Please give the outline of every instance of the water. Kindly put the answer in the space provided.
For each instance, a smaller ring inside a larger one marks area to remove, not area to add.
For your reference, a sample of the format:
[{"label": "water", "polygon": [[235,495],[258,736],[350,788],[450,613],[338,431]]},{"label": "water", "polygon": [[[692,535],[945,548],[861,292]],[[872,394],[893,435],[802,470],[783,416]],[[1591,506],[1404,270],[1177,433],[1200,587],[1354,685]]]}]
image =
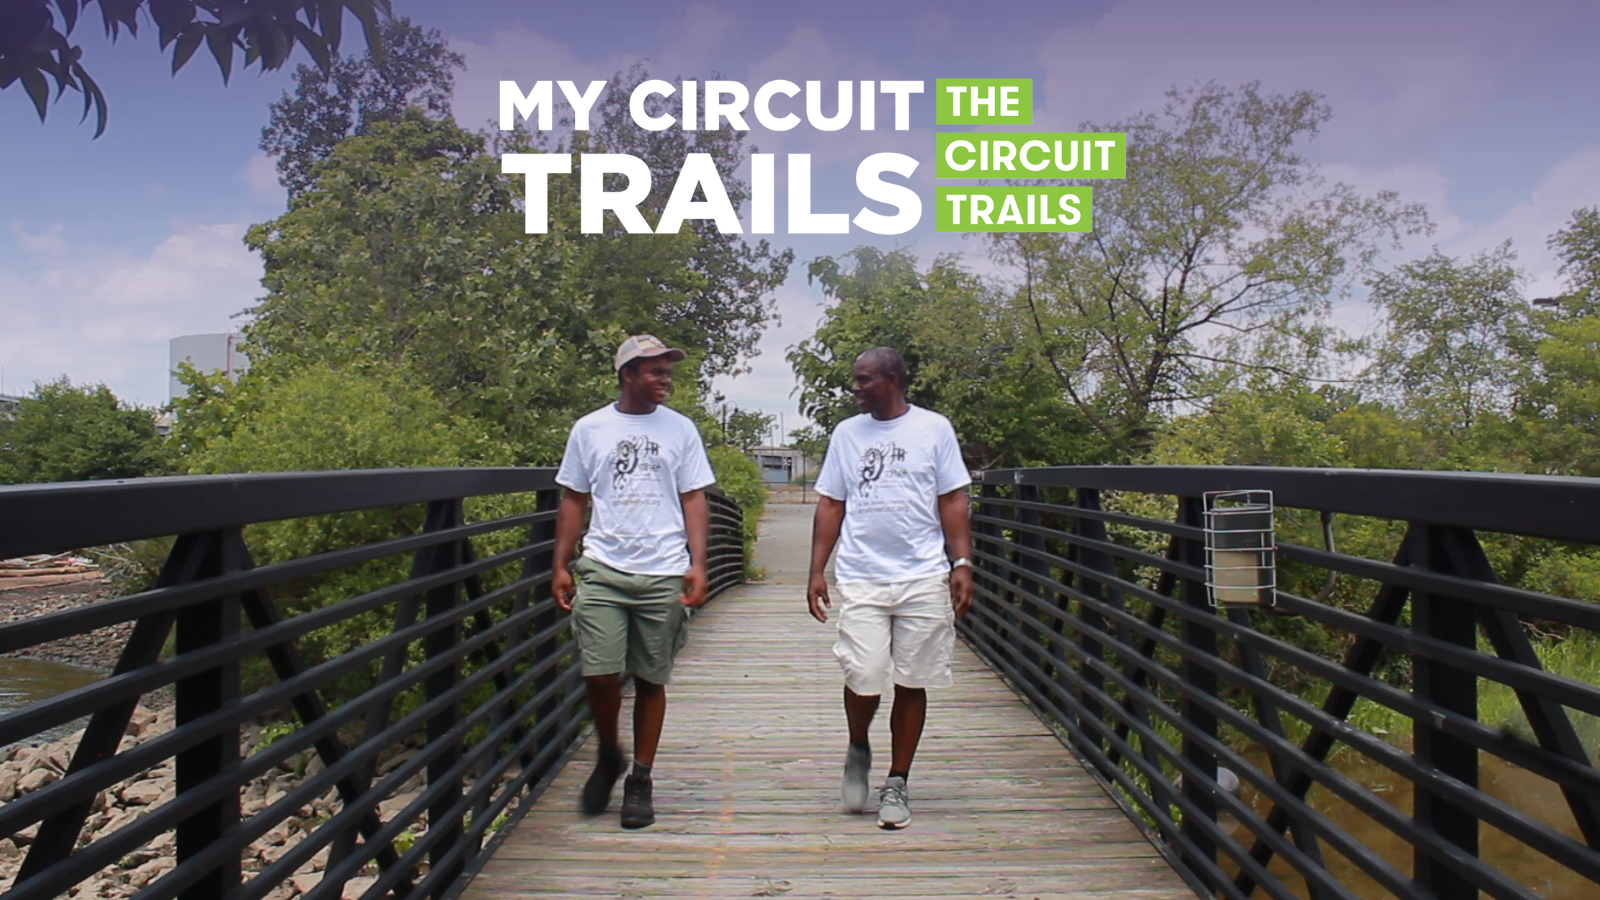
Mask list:
[{"label": "water", "polygon": [[[9,712],[95,682],[105,677],[101,672],[65,664],[33,659],[0,657],[0,713]],[[45,731],[28,742],[35,743],[58,740],[84,727],[85,718]]]},{"label": "water", "polygon": [[[1546,900],[1592,900],[1597,895],[1594,883],[1486,824],[1480,827],[1480,858]],[[1484,792],[1582,842],[1581,836],[1561,790],[1550,781],[1486,753],[1480,753],[1480,786]],[[1412,847],[1396,835],[1317,785],[1307,799],[1334,824],[1382,856],[1403,874],[1412,872]],[[1369,789],[1404,815],[1411,815],[1412,786],[1393,772],[1353,752],[1336,753],[1333,767]],[[1324,843],[1324,861],[1330,873],[1363,900],[1394,897]],[[1304,882],[1282,859],[1274,858],[1268,869],[1303,898],[1306,894]],[[1244,797],[1263,816],[1272,805],[1247,786]],[[1246,754],[1262,771],[1271,771],[1264,753],[1257,751]],[[1235,824],[1234,837],[1247,848],[1251,844],[1251,832]],[[1232,863],[1223,866],[1231,875],[1237,871]]]}]

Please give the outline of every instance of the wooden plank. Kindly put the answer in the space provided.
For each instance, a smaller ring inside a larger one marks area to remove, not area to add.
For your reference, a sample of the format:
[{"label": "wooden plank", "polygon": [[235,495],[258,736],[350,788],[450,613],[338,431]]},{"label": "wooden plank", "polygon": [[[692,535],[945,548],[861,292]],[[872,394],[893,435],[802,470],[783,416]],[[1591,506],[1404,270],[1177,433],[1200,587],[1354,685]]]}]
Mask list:
[{"label": "wooden plank", "polygon": [[[577,812],[579,791],[592,766],[592,752],[584,752],[557,779],[462,895],[467,900],[732,897],[1005,897],[1071,900],[1192,900],[1194,895],[1056,738],[968,648],[958,645],[955,687],[930,693],[929,721],[910,783],[913,823],[901,832],[879,831],[874,816],[845,814],[837,797],[845,738],[839,669],[832,655],[833,628],[816,624],[804,610],[803,578],[809,506],[770,507],[759,546],[775,581],[738,588],[695,617],[669,693],[668,719],[654,772],[657,825],[640,831],[622,831],[617,822],[620,787],[610,812],[590,819]],[[889,743],[887,696],[873,731],[876,784],[885,774]]]}]

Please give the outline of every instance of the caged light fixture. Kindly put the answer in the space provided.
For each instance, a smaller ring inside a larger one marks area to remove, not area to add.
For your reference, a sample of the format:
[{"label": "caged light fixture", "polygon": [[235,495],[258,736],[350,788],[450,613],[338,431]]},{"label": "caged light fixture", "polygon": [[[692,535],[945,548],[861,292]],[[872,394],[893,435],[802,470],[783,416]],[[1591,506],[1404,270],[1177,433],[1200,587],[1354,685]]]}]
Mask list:
[{"label": "caged light fixture", "polygon": [[1272,492],[1264,490],[1211,491],[1204,495],[1204,527],[1208,597],[1212,606],[1274,606],[1276,601],[1274,512]]}]

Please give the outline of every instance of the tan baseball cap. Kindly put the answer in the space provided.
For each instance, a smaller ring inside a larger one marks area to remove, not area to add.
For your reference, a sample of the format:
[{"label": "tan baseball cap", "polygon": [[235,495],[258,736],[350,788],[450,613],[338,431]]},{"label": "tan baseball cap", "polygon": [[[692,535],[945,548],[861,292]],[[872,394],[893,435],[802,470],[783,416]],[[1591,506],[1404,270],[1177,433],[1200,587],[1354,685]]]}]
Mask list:
[{"label": "tan baseball cap", "polygon": [[686,355],[682,350],[668,347],[654,335],[646,334],[638,334],[630,337],[622,343],[616,351],[614,365],[617,372],[630,361],[640,358],[651,358],[664,355],[674,362],[684,360]]}]

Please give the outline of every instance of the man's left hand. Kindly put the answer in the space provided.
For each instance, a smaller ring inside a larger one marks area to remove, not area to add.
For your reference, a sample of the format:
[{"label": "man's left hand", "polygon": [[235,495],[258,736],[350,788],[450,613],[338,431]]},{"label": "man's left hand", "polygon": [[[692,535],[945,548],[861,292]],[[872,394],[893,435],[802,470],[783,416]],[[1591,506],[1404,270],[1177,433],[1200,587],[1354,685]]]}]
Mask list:
[{"label": "man's left hand", "polygon": [[684,591],[680,596],[680,602],[685,606],[697,609],[705,603],[707,598],[708,580],[704,566],[694,565],[684,574]]},{"label": "man's left hand", "polygon": [[952,569],[950,577],[950,588],[952,604],[955,616],[959,619],[964,618],[972,605],[973,581],[972,568],[965,566]]}]

